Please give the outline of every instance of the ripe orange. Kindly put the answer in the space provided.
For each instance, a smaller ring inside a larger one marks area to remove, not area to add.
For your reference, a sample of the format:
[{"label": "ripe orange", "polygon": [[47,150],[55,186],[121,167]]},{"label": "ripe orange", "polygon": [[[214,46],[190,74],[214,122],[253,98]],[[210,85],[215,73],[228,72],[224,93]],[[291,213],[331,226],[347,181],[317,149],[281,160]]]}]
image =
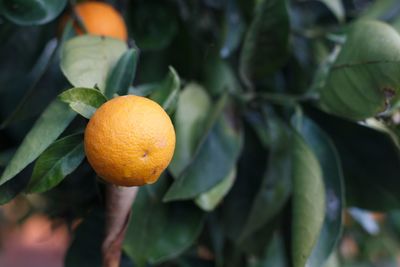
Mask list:
[{"label": "ripe orange", "polygon": [[170,162],[172,158],[175,146],[175,133],[173,125],[169,117],[160,105],[150,99],[143,97],[130,95],[117,97],[103,104],[94,114],[87,125],[84,138],[85,151],[89,162],[98,175],[110,183],[122,186],[137,186],[154,183]]},{"label": "ripe orange", "polygon": [[[127,29],[124,21],[122,17],[111,5],[104,3],[100,2],[88,1],[76,5],[75,10],[81,19],[87,30],[89,34],[106,36],[111,37],[117,38],[126,41],[127,39]],[[83,31],[76,25],[75,28],[80,35]]]}]

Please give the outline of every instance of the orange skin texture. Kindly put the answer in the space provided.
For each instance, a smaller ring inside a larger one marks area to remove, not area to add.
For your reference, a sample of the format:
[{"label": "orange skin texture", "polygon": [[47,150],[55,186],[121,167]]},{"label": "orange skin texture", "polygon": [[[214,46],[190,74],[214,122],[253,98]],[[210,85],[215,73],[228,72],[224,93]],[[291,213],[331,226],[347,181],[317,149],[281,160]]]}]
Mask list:
[{"label": "orange skin texture", "polygon": [[[112,6],[105,3],[99,2],[94,2],[90,1],[88,2],[84,2],[76,5],[75,10],[81,19],[87,30],[89,34],[96,35],[112,37],[125,41],[127,40],[127,29],[124,21],[122,17]],[[76,31],[80,34],[84,32],[77,26],[75,26]]]},{"label": "orange skin texture", "polygon": [[121,186],[139,186],[154,183],[169,164],[173,156],[176,140],[174,127],[169,117],[162,107],[155,102],[147,98],[138,96],[128,95],[114,98],[101,106],[94,114],[90,120],[85,130],[84,143],[86,156],[90,164],[99,176],[107,182]]}]

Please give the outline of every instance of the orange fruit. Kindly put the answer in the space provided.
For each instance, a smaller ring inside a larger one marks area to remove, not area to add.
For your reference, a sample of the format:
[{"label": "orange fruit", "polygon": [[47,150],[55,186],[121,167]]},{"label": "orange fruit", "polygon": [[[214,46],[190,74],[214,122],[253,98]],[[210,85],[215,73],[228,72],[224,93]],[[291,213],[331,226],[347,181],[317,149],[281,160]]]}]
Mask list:
[{"label": "orange fruit", "polygon": [[84,141],[85,150],[88,161],[98,175],[106,181],[121,186],[137,186],[154,183],[158,178],[162,172],[169,164],[172,158],[175,147],[175,133],[173,125],[169,117],[162,107],[155,102],[147,98],[138,96],[129,95],[117,97],[103,104],[94,114],[91,118],[85,130]]},{"label": "orange fruit", "polygon": [[385,220],[386,216],[386,214],[382,212],[372,212],[370,213],[373,219],[377,222],[383,222]]},{"label": "orange fruit", "polygon": [[[105,3],[99,2],[90,1],[86,2],[80,3],[75,6],[75,10],[81,19],[86,28],[88,34],[105,36],[117,38],[126,41],[127,39],[127,29],[124,21],[122,17],[111,5]],[[75,28],[78,34],[83,34],[82,30],[76,24]]]}]

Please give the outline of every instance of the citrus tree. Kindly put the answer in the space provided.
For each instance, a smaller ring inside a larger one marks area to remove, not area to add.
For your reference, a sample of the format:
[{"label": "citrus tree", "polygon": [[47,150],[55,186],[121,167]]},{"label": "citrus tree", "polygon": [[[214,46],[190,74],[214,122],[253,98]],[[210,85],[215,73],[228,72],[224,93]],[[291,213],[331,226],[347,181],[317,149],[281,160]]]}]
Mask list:
[{"label": "citrus tree", "polygon": [[74,225],[80,220],[65,259],[66,267],[95,266],[231,266],[282,266],[304,267],[336,266],[328,259],[335,250],[342,231],[343,211],[348,206],[377,211],[400,209],[399,100],[400,70],[400,5],[397,0],[364,1],[342,0],[258,0],[132,1],[0,0],[0,82],[1,152],[0,203],[5,204],[16,197],[28,199],[32,209]]}]

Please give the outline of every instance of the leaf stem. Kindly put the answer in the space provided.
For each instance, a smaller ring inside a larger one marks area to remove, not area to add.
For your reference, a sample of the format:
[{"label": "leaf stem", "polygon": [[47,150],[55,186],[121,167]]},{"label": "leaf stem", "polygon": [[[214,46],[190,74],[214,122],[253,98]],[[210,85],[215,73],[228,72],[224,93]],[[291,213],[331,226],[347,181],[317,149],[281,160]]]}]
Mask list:
[{"label": "leaf stem", "polygon": [[72,17],[75,22],[76,20],[77,26],[78,26],[80,30],[82,30],[85,35],[86,33],[87,35],[88,31],[82,19],[78,13],[77,13],[75,8],[76,4],[76,0],[69,0],[69,2],[71,10]]}]

